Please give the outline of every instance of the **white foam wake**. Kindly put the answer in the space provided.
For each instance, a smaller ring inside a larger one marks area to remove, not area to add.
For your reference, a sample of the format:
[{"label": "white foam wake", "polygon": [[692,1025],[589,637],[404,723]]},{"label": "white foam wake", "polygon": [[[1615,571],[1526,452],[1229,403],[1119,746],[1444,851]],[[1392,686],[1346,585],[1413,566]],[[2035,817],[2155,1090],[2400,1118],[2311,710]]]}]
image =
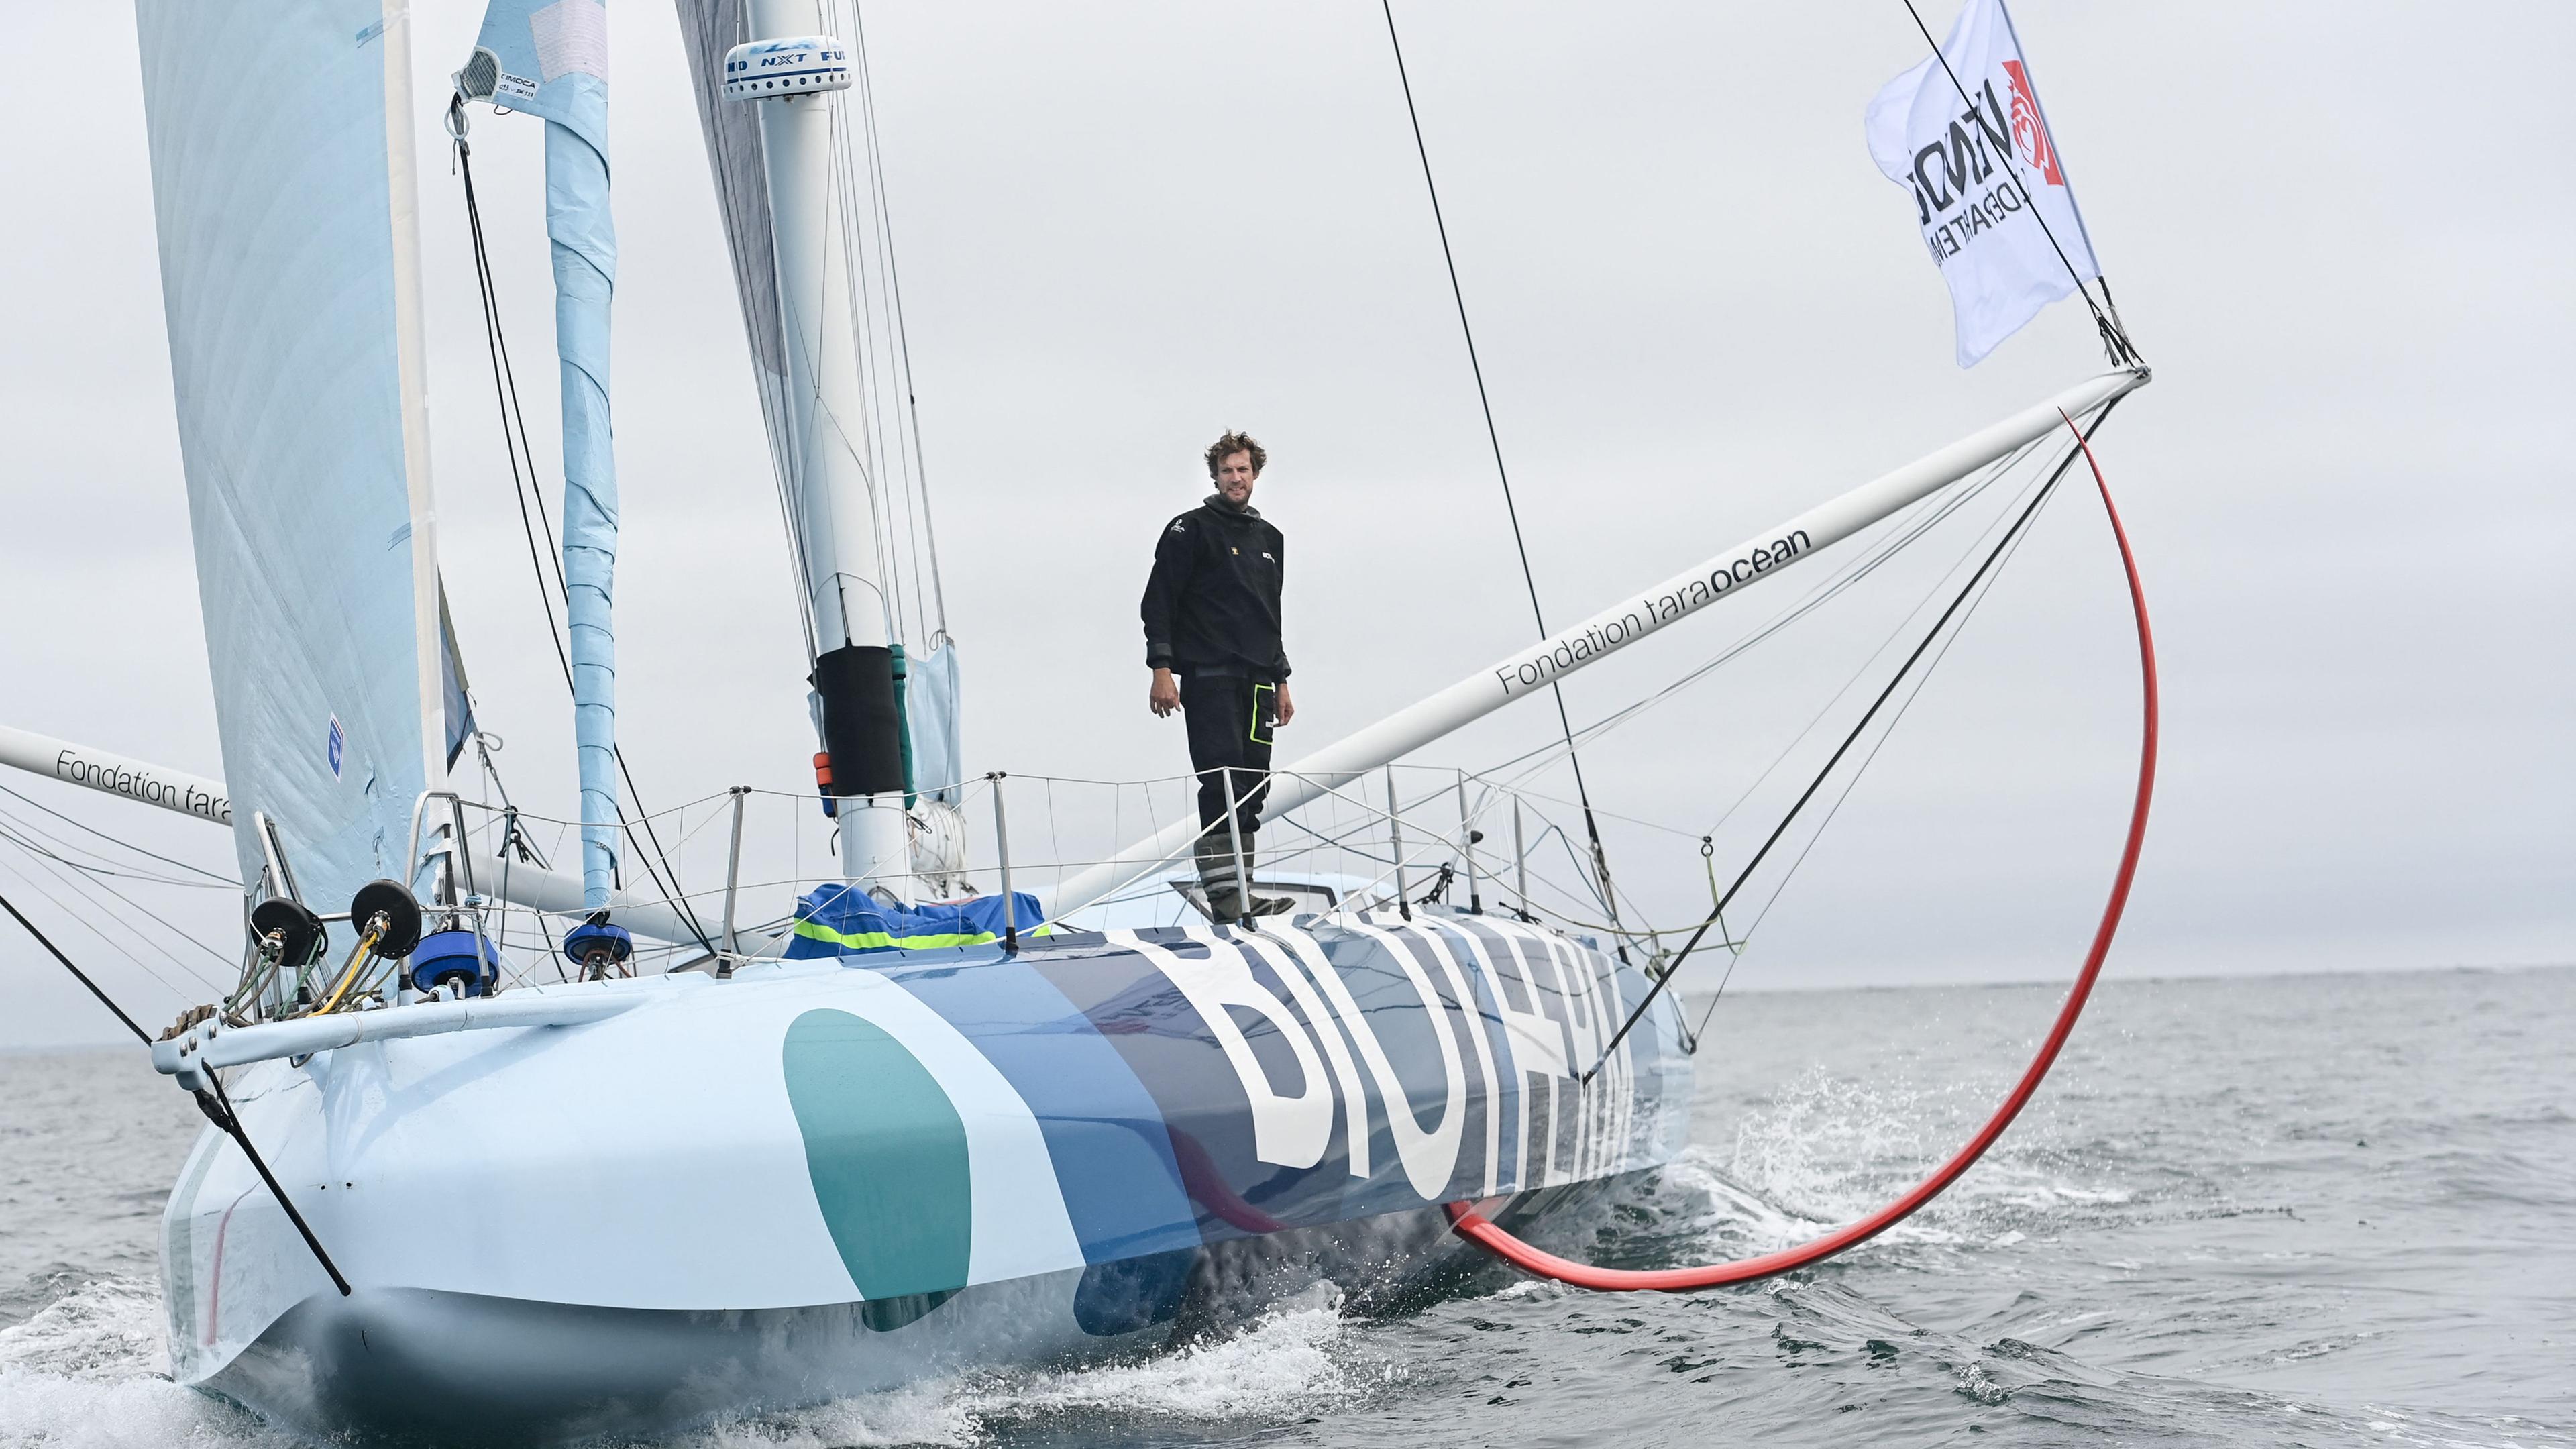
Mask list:
[{"label": "white foam wake", "polygon": [[1402,1369],[1370,1359],[1350,1341],[1354,1324],[1339,1312],[1339,1294],[1328,1285],[1319,1285],[1274,1308],[1236,1335],[1137,1362],[1072,1371],[981,1374],[925,1383],[894,1392],[850,1398],[819,1407],[721,1424],[684,1441],[688,1449],[856,1449],[861,1446],[978,1444],[1004,1424],[1064,1416],[1115,1415],[1123,1424],[1150,1418],[1207,1425],[1278,1420],[1355,1402],[1401,1379]]},{"label": "white foam wake", "polygon": [[105,1279],[83,1286],[0,1333],[0,1446],[58,1449],[281,1449],[293,1442],[264,1428],[253,1417],[169,1381],[163,1338],[163,1317],[157,1285],[133,1279]]},{"label": "white foam wake", "polygon": [[[1283,1303],[1232,1336],[1140,1361],[1078,1371],[975,1374],[791,1412],[730,1421],[681,1438],[673,1449],[858,1449],[862,1446],[979,1444],[1009,1422],[1098,1414],[1212,1424],[1275,1420],[1357,1401],[1402,1378],[1402,1371],[1355,1350],[1334,1289],[1320,1285]],[[150,1283],[117,1278],[84,1286],[0,1334],[0,1449],[284,1449],[298,1442],[238,1410],[168,1379],[158,1289]]]}]

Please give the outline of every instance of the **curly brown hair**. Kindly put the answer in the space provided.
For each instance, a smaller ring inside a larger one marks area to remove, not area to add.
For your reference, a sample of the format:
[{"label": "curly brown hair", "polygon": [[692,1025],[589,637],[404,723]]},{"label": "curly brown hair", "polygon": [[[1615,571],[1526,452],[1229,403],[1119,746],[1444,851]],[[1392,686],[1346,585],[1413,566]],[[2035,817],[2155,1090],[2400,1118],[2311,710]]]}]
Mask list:
[{"label": "curly brown hair", "polygon": [[1266,465],[1266,450],[1248,434],[1230,430],[1210,445],[1205,454],[1205,461],[1211,479],[1215,479],[1225,457],[1238,452],[1248,453],[1254,475],[1258,477]]}]

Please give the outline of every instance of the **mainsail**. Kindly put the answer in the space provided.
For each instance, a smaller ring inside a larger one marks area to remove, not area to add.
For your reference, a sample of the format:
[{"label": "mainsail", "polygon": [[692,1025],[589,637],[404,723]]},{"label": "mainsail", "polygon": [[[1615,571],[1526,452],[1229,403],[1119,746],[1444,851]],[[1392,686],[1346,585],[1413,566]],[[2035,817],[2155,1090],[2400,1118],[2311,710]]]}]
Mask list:
[{"label": "mainsail", "polygon": [[407,874],[407,830],[416,796],[445,775],[449,740],[426,420],[407,21],[402,6],[358,0],[138,0],[137,17],[166,318],[197,569],[234,830],[245,881],[263,878],[257,821],[271,822],[300,889],[317,911],[338,911],[366,879]]}]

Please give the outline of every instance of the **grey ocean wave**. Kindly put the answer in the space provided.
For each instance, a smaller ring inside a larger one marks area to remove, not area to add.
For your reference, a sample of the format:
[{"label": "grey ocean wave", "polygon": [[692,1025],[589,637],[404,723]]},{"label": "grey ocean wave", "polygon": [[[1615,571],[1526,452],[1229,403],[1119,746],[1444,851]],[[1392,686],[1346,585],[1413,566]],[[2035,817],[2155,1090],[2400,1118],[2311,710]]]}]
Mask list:
[{"label": "grey ocean wave", "polygon": [[[1998,1152],[1927,1212],[1845,1259],[1773,1284],[1694,1296],[1595,1296],[1486,1269],[1435,1299],[1362,1309],[1319,1286],[1182,1350],[1102,1369],[967,1376],[788,1414],[715,1425],[660,1449],[833,1449],[857,1445],[1987,1443],[2576,1445],[2576,1072],[2564,1047],[2576,1025],[2576,970],[2109,983],[2049,1086]],[[1551,1229],[1550,1248],[1638,1267],[1780,1248],[1878,1205],[1981,1120],[2057,1003],[2054,988],[1768,994],[1726,1001],[1704,1049],[1694,1151],[1676,1167]],[[250,1417],[169,1383],[151,1258],[160,1196],[197,1121],[191,1108],[125,1052],[0,1055],[0,1446],[248,1448],[288,1443]]]}]

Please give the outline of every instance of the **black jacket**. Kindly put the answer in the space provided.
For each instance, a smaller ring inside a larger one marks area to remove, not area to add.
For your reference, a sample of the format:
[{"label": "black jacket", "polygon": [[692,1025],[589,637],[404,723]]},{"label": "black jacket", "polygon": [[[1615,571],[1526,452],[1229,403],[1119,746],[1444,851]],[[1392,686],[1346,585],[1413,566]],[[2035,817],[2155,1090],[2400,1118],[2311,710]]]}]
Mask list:
[{"label": "black jacket", "polygon": [[1291,671],[1281,641],[1281,597],[1284,574],[1284,538],[1251,507],[1236,509],[1212,494],[1200,507],[1169,520],[1157,542],[1155,561],[1140,607],[1150,667],[1170,668],[1181,673],[1235,673],[1274,681],[1286,679]]}]

